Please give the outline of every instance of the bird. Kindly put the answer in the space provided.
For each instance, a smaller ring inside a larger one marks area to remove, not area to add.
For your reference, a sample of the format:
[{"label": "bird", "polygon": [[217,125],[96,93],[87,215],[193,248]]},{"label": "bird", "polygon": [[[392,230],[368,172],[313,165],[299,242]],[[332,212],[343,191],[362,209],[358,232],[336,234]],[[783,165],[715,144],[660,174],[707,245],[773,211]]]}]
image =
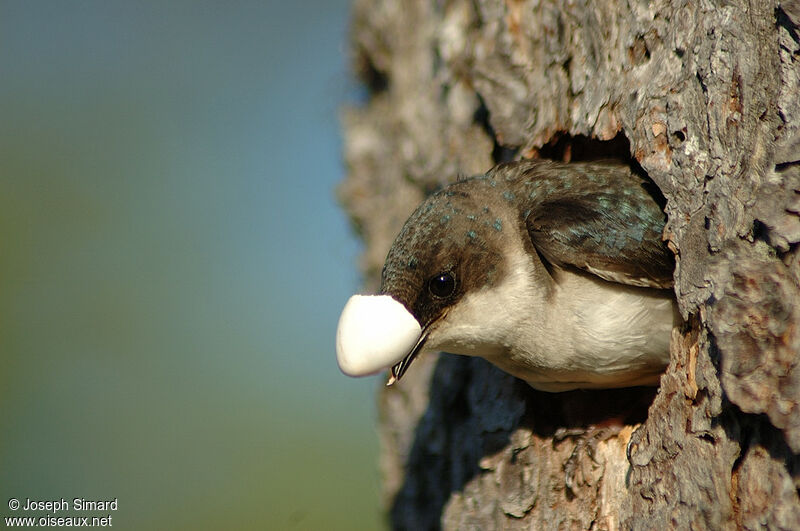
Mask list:
[{"label": "bird", "polygon": [[363,376],[389,369],[388,386],[400,380],[416,357],[430,350],[483,358],[538,390],[550,392],[656,385],[668,362],[671,330],[680,323],[673,287],[674,256],[662,238],[666,219],[662,197],[651,181],[633,172],[627,164],[611,161],[567,162],[530,159],[499,164],[483,175],[461,178],[428,196],[408,218],[389,250],[382,271],[378,294],[350,296],[340,315],[336,335],[336,351],[339,369],[348,376]]}]

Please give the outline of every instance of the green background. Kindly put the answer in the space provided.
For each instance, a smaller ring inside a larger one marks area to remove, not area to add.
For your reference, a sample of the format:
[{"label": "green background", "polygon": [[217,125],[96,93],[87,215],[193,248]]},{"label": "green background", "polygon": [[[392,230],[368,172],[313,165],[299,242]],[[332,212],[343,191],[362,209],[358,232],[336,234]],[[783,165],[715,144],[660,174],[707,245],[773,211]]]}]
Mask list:
[{"label": "green background", "polygon": [[360,283],[355,267],[359,249],[334,198],[334,187],[343,177],[337,111],[360,95],[347,70],[347,1],[0,1],[0,497],[0,516],[44,516],[46,512],[9,511],[7,499],[119,499],[119,509],[112,514],[115,529],[366,529],[380,527],[374,400],[377,379],[352,380],[340,375],[335,363],[334,336],[339,309]]}]

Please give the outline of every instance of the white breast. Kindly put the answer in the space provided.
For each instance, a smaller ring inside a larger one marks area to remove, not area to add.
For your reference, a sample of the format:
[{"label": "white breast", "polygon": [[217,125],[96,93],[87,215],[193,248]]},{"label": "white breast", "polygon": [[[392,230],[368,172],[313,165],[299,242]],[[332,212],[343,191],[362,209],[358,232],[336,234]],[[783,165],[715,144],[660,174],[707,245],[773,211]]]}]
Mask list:
[{"label": "white breast", "polygon": [[605,388],[655,384],[669,360],[669,340],[676,314],[672,297],[663,291],[631,287],[605,281],[593,275],[566,271],[557,271],[555,287],[536,285],[537,269],[534,262],[538,257],[529,255],[521,245],[507,256],[507,275],[500,285],[467,295],[452,308],[429,337],[428,348],[461,354],[481,356],[508,372],[527,381],[534,388],[547,391],[563,391],[578,388]]}]

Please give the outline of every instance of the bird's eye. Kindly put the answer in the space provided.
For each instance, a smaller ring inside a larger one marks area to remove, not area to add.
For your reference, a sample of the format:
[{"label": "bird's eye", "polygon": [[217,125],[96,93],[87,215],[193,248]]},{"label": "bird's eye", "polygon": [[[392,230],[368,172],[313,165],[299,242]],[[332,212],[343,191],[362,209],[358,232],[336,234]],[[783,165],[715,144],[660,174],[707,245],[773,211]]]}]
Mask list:
[{"label": "bird's eye", "polygon": [[454,276],[450,273],[446,272],[438,274],[429,280],[428,285],[429,290],[435,297],[444,298],[453,294],[456,287],[456,282]]}]

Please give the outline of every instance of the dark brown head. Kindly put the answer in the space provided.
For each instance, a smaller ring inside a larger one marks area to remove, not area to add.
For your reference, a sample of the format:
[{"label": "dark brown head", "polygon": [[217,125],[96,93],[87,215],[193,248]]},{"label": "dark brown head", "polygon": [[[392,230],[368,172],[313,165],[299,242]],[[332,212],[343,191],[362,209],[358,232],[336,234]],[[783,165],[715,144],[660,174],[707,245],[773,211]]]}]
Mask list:
[{"label": "dark brown head", "polygon": [[[340,321],[340,334],[352,340],[340,341],[340,366],[343,353],[348,359],[361,359],[368,356],[373,362],[353,367],[348,373],[379,370],[378,363],[391,362],[394,378],[399,378],[449,311],[468,294],[492,288],[504,275],[503,248],[511,234],[518,234],[525,222],[511,203],[503,198],[493,179],[481,176],[454,183],[426,199],[408,219],[389,251],[383,270],[380,294],[374,297],[354,299],[353,305]],[[400,332],[394,324],[384,324],[373,317],[385,308],[390,308],[393,318],[405,324]],[[372,338],[368,353],[363,333],[366,328],[374,330],[381,347],[374,346],[376,338]],[[352,331],[341,323],[352,323],[360,332]],[[391,358],[406,349],[401,357]],[[358,353],[347,357],[348,352]]]}]

